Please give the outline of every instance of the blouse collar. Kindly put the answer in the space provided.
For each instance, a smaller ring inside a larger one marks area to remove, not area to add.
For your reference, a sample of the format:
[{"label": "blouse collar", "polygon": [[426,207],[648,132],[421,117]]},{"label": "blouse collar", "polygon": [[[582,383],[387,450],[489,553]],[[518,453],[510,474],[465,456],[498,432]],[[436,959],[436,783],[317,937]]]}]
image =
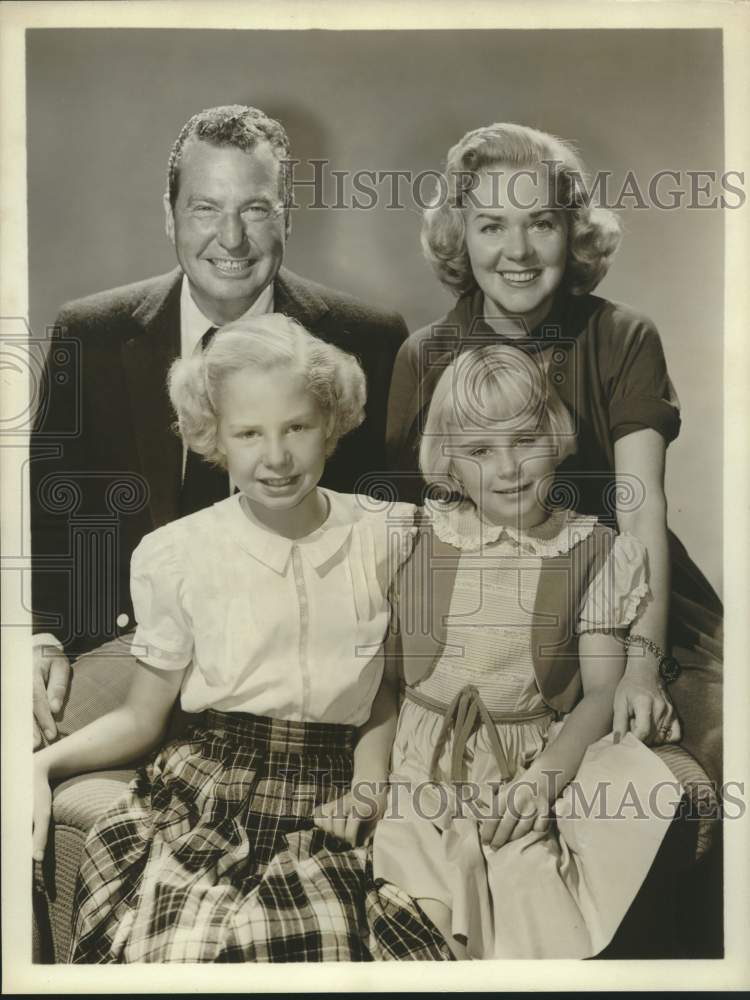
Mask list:
[{"label": "blouse collar", "polygon": [[562,334],[567,325],[566,320],[571,295],[561,287],[555,295],[550,311],[543,321],[529,331],[527,336],[519,336],[515,333],[509,336],[503,334],[501,324],[495,328],[488,323],[485,317],[485,295],[479,287],[460,298],[446,320],[444,326],[449,329],[453,324],[458,326],[461,339],[479,336],[482,344],[490,337],[492,343],[505,343],[530,353],[543,350],[554,344],[566,347],[570,346],[570,333]]},{"label": "blouse collar", "polygon": [[306,536],[296,539],[285,538],[250,521],[241,507],[241,494],[237,493],[214,505],[214,509],[222,519],[226,519],[226,525],[241,548],[262,563],[280,574],[284,573],[295,545],[310,565],[317,570],[331,559],[346,544],[353,527],[351,512],[337,493],[319,487],[326,498],[329,506],[328,516],[321,526]]},{"label": "blouse collar", "polygon": [[425,506],[435,532],[442,541],[464,551],[477,551],[486,545],[505,543],[527,554],[548,557],[559,555],[567,552],[591,534],[597,521],[596,517],[581,515],[567,509],[555,511],[542,525],[523,531],[507,526],[490,525],[481,520],[473,504],[466,500],[456,503],[427,500]]}]

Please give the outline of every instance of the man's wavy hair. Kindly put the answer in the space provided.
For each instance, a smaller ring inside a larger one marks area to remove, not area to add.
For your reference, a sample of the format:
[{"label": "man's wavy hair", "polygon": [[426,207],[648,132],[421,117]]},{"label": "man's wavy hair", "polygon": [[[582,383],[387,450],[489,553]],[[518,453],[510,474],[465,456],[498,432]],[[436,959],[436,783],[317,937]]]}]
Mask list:
[{"label": "man's wavy hair", "polygon": [[604,277],[620,241],[622,226],[610,210],[590,206],[584,165],[571,144],[555,136],[526,126],[510,123],[496,123],[469,132],[449,150],[438,194],[432,205],[425,209],[421,237],[423,250],[442,283],[458,296],[474,290],[477,286],[466,248],[464,208],[481,172],[501,165],[519,170],[538,169],[549,171],[556,206],[564,211],[568,220],[567,266],[562,281],[570,292],[580,295],[591,291]]},{"label": "man's wavy hair", "polygon": [[362,368],[354,356],[313,336],[299,322],[281,314],[268,314],[263,316],[242,318],[221,328],[206,349],[191,356],[177,359],[171,366],[168,377],[169,396],[177,417],[176,427],[186,446],[217,466],[226,467],[226,460],[219,443],[220,399],[223,385],[230,376],[245,369],[265,372],[282,369],[302,378],[306,388],[330,422],[325,453],[330,456],[341,438],[363,422],[366,397],[366,383]]},{"label": "man's wavy hair", "polygon": [[174,208],[179,188],[180,167],[185,144],[192,138],[220,147],[235,147],[249,154],[261,142],[268,142],[279,164],[279,195],[283,204],[287,229],[290,223],[289,211],[293,200],[293,181],[289,139],[282,125],[257,108],[241,105],[230,105],[206,109],[191,117],[182,128],[171,149],[167,171],[167,195],[170,205]]}]

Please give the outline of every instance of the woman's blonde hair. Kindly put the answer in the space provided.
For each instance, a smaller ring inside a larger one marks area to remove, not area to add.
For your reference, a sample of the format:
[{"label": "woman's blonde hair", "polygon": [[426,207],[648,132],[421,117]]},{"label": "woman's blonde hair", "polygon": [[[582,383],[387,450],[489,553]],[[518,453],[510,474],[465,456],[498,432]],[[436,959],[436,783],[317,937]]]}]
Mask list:
[{"label": "woman's blonde hair", "polygon": [[419,465],[427,484],[456,491],[452,470],[451,449],[446,444],[476,433],[480,429],[502,440],[522,431],[549,434],[559,445],[559,463],[576,450],[576,442],[573,418],[547,377],[541,357],[527,354],[510,345],[489,345],[462,352],[443,372],[433,392],[420,443]]},{"label": "woman's blonde hair", "polygon": [[421,238],[423,250],[442,283],[458,296],[477,288],[466,247],[464,208],[480,173],[502,164],[521,170],[540,169],[548,172],[554,192],[554,205],[565,212],[568,222],[567,264],[562,283],[574,294],[584,294],[592,290],[604,277],[621,239],[621,226],[616,216],[608,209],[591,207],[587,189],[584,164],[571,144],[553,135],[525,126],[512,123],[496,123],[469,132],[449,150],[437,197],[424,212]]},{"label": "woman's blonde hair", "polygon": [[313,336],[298,322],[281,314],[238,319],[219,330],[205,351],[173,362],[168,375],[169,396],[177,416],[177,427],[186,446],[216,465],[225,466],[225,461],[218,445],[219,412],[217,404],[222,386],[230,375],[247,368],[262,371],[285,368],[304,379],[306,387],[331,423],[327,444],[327,456],[332,453],[341,437],[363,423],[366,394],[365,376],[359,363],[353,356]]}]

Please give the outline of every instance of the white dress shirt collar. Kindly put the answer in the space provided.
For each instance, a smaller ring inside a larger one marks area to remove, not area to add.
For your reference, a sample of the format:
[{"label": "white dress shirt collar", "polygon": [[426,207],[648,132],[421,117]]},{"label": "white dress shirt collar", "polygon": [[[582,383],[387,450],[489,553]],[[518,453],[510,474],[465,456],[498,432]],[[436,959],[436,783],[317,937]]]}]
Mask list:
[{"label": "white dress shirt collar", "polygon": [[[180,311],[181,335],[181,357],[190,357],[206,331],[217,324],[204,315],[194,301],[191,294],[187,276],[183,275],[181,290]],[[274,292],[273,283],[270,283],[261,293],[252,305],[241,318],[263,315],[274,311]]]}]

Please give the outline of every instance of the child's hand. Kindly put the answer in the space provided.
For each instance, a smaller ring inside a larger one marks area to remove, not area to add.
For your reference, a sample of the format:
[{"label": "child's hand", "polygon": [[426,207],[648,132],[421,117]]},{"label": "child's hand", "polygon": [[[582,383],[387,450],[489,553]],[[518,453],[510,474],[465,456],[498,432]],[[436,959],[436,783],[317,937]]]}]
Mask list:
[{"label": "child's hand", "polygon": [[551,815],[546,783],[532,780],[526,775],[500,787],[495,794],[492,818],[481,822],[481,839],[483,844],[488,844],[494,849],[500,848],[509,841],[519,839],[532,830],[543,833],[550,825]]},{"label": "child's hand", "polygon": [[384,814],[387,798],[387,786],[382,788],[374,788],[372,783],[366,783],[366,793],[354,795],[351,791],[340,797],[316,807],[313,814],[314,824],[323,830],[349,842],[353,847],[365,842],[377,821]]},{"label": "child's hand", "polygon": [[34,861],[43,861],[46,846],[51,815],[51,807],[52,797],[47,770],[35,760],[34,764],[33,785],[33,815],[32,854]]}]

